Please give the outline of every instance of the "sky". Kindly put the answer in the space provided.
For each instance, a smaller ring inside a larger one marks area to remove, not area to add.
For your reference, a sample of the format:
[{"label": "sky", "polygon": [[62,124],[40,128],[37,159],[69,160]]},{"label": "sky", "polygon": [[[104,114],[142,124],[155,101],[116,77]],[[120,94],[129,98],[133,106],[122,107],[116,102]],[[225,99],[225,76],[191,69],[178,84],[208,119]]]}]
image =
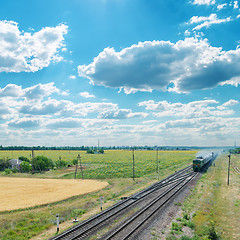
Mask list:
[{"label": "sky", "polygon": [[96,0],[34,0],[1,0],[0,7],[0,145],[7,146],[15,145],[28,146],[97,146],[99,138],[100,146],[170,146],[231,146],[240,143],[240,32],[240,1],[210,0]]}]

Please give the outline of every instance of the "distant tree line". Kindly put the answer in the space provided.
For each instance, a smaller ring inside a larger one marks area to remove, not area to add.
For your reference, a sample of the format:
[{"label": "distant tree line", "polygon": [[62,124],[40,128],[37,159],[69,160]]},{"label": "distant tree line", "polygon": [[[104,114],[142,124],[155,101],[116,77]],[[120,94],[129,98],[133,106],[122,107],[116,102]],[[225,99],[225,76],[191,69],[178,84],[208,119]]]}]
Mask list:
[{"label": "distant tree line", "polygon": [[240,154],[240,148],[234,148],[236,149],[232,149],[231,148],[230,153],[236,154]]},{"label": "distant tree line", "polygon": [[200,147],[188,147],[182,146],[184,147],[164,146],[116,146],[102,147],[99,149],[95,146],[74,146],[76,147],[70,146],[58,146],[60,147],[54,146],[50,147],[44,146],[35,146],[31,147],[27,146],[9,146],[3,147],[5,146],[0,145],[0,151],[3,150],[75,150],[75,151],[79,150],[86,151],[90,150],[94,151],[107,150],[133,150],[131,149],[138,150],[157,150],[155,149],[162,150],[183,150],[196,149],[200,149]]}]

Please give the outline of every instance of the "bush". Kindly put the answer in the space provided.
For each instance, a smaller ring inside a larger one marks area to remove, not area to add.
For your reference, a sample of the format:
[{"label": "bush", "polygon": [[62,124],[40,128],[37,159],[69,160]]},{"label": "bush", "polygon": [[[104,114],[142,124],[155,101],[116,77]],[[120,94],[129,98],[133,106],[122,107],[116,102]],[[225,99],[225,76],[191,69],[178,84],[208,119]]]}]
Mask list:
[{"label": "bush", "polygon": [[24,161],[30,163],[30,160],[26,157],[22,156],[21,155],[18,159],[22,161]]},{"label": "bush", "polygon": [[35,170],[36,171],[45,171],[51,169],[53,169],[54,165],[53,161],[44,156],[38,156],[32,159],[32,166]]},{"label": "bush", "polygon": [[19,172],[19,171],[16,167],[12,169],[12,172],[15,173]]},{"label": "bush", "polygon": [[102,149],[101,149],[97,152],[103,154],[104,154],[104,150]]},{"label": "bush", "polygon": [[12,172],[11,171],[10,169],[5,169],[5,174],[8,175]]},{"label": "bush", "polygon": [[183,218],[187,220],[190,220],[190,215],[186,213],[184,213]]},{"label": "bush", "polygon": [[9,161],[8,163],[8,159],[2,158],[4,159],[0,159],[0,171],[3,171],[10,166]]},{"label": "bush", "polygon": [[190,221],[188,221],[187,224],[188,227],[192,229],[196,228],[195,227],[194,223]]},{"label": "bush", "polygon": [[73,159],[72,162],[73,165],[75,165],[79,162],[78,161],[77,159]]},{"label": "bush", "polygon": [[56,167],[58,168],[62,168],[67,166],[68,164],[66,161],[62,160],[57,160],[55,163]]},{"label": "bush", "polygon": [[177,222],[172,222],[172,230],[179,231],[183,230],[182,229],[182,228],[181,224],[175,223]]},{"label": "bush", "polygon": [[215,228],[213,224],[212,224],[209,229],[209,230],[208,238],[211,240],[218,240],[219,238],[215,230]]},{"label": "bush", "polygon": [[29,162],[25,161],[23,161],[20,165],[22,173],[23,172],[29,172],[33,169],[32,168]]},{"label": "bush", "polygon": [[94,151],[90,149],[88,149],[87,152],[87,154],[94,154]]}]

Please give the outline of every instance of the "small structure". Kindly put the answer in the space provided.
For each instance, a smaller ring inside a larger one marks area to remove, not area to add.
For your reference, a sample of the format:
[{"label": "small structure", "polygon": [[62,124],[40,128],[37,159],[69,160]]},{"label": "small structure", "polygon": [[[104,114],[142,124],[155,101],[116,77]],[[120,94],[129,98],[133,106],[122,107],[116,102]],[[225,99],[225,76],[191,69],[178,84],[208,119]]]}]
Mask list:
[{"label": "small structure", "polygon": [[16,169],[20,170],[20,163],[21,165],[22,161],[18,159],[11,159],[10,161],[9,159],[10,168],[12,169],[16,168]]}]

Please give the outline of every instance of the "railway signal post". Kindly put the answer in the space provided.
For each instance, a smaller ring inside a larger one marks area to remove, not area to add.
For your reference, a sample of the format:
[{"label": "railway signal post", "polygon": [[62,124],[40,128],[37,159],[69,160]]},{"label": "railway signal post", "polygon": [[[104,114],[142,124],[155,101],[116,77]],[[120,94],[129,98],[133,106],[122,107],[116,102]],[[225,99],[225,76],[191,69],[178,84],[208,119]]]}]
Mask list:
[{"label": "railway signal post", "polygon": [[103,196],[100,196],[100,200],[101,208],[100,206],[101,212],[103,210],[102,206]]},{"label": "railway signal post", "polygon": [[59,214],[56,214],[57,222],[57,234],[59,231]]}]

